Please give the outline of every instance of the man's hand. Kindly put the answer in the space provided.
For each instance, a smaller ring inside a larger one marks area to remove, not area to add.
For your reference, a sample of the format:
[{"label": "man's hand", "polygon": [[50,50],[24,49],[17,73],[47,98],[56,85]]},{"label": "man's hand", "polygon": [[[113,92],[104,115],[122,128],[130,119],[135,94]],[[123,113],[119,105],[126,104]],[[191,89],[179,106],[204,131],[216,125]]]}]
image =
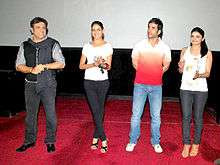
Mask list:
[{"label": "man's hand", "polygon": [[31,72],[33,74],[40,74],[43,70],[44,72],[45,68],[44,65],[40,64],[38,65],[37,65],[34,67],[33,68]]}]

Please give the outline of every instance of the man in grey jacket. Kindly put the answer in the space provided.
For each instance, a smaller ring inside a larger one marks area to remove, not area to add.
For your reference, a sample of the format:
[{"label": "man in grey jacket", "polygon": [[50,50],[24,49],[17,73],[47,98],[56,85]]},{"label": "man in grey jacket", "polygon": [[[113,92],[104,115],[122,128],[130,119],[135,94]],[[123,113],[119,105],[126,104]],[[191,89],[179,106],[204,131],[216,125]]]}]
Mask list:
[{"label": "man in grey jacket", "polygon": [[55,105],[56,89],[57,83],[55,78],[56,70],[64,68],[65,62],[59,43],[55,40],[51,38],[47,37],[48,29],[47,30],[48,22],[44,18],[36,17],[30,21],[31,32],[32,36],[28,40],[23,42],[20,47],[17,55],[16,64],[16,70],[25,74],[26,74],[25,83],[25,93],[26,113],[25,124],[26,127],[25,132],[25,138],[24,142],[20,147],[15,150],[18,152],[24,152],[29,148],[35,146],[37,134],[37,116],[39,108],[40,101],[42,102],[46,115],[46,136],[44,141],[47,147],[47,152],[55,152],[55,147],[56,135],[57,121],[55,109]]}]

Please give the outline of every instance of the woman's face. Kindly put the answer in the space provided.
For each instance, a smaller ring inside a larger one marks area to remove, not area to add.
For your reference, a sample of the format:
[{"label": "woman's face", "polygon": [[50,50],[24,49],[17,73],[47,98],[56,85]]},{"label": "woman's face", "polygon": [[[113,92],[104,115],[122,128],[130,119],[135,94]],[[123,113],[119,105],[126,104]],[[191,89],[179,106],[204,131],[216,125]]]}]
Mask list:
[{"label": "woman's face", "polygon": [[94,40],[103,39],[103,29],[97,24],[95,24],[92,26],[91,33]]},{"label": "woman's face", "polygon": [[202,35],[198,32],[195,31],[195,33],[194,31],[191,35],[191,41],[192,45],[201,45],[201,43],[203,40],[203,39]]}]

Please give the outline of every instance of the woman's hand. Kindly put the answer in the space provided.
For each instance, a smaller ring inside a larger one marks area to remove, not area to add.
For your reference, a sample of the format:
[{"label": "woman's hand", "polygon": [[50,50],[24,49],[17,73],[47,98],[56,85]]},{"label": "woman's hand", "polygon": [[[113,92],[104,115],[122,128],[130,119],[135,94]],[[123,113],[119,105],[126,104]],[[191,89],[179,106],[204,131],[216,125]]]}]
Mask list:
[{"label": "woman's hand", "polygon": [[194,74],[193,80],[194,80],[200,77],[199,71],[196,71],[195,76]]},{"label": "woman's hand", "polygon": [[178,68],[179,66],[178,70],[181,74],[183,72],[184,64],[185,66],[185,61],[184,60],[180,60],[178,63]]}]

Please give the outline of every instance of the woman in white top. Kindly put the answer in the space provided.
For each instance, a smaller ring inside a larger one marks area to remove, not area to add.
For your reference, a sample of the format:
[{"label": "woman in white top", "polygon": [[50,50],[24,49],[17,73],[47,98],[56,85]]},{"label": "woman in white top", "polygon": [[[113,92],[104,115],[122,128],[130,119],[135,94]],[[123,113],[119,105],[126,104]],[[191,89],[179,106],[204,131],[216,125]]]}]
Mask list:
[{"label": "woman in white top", "polygon": [[[212,64],[212,54],[210,50],[208,50],[204,37],[204,31],[198,27],[194,27],[191,32],[191,43],[189,47],[182,49],[180,57],[180,60],[178,64],[179,68],[179,72],[183,74],[182,77],[182,81],[180,89],[180,93],[181,105],[183,117],[182,122],[183,144],[184,144],[183,148],[182,155],[185,158],[189,156],[197,156],[199,149],[199,145],[201,141],[201,136],[203,125],[203,114],[208,95],[208,90],[206,78],[210,77],[210,73]],[[192,116],[192,111],[194,111],[194,137],[193,142],[191,147],[190,132],[190,124]]]},{"label": "woman in white top", "polygon": [[99,138],[102,142],[101,149],[102,154],[107,152],[107,142],[106,137],[103,126],[104,106],[107,93],[109,88],[108,71],[111,67],[112,58],[113,50],[112,46],[104,40],[104,28],[102,23],[98,21],[94,21],[91,25],[91,33],[92,41],[89,43],[84,45],[83,48],[79,66],[79,68],[85,70],[84,82],[84,86],[87,97],[93,116],[94,123],[95,125],[95,129],[92,142],[91,149],[98,149],[98,142]]}]

